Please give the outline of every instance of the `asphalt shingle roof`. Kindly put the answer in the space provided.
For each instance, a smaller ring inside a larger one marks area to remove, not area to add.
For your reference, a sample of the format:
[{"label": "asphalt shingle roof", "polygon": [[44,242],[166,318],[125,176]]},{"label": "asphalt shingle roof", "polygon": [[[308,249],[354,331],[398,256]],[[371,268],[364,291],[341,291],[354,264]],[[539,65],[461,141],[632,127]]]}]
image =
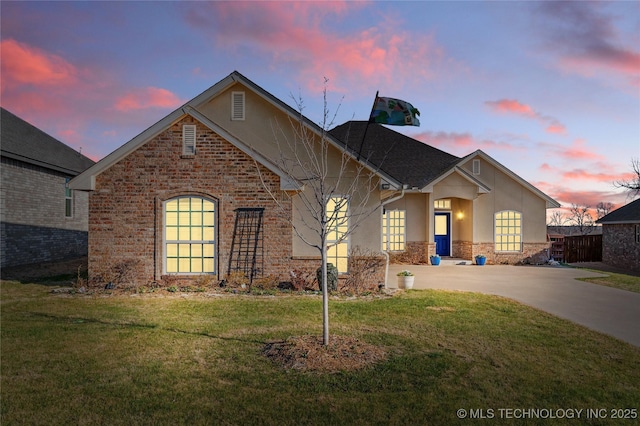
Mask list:
[{"label": "asphalt shingle roof", "polygon": [[[367,121],[349,121],[329,131],[329,134],[342,143],[346,144],[350,149],[393,178],[412,187],[422,188],[427,184],[460,161],[459,157],[452,155],[376,123],[369,123],[367,128]],[[366,129],[366,140],[362,140]]]},{"label": "asphalt shingle roof", "polygon": [[630,203],[617,209],[606,215],[596,222],[604,224],[609,223],[640,223],[640,198]]},{"label": "asphalt shingle roof", "polygon": [[75,176],[94,164],[92,160],[3,108],[0,108],[0,149],[3,156],[65,173],[71,176]]}]

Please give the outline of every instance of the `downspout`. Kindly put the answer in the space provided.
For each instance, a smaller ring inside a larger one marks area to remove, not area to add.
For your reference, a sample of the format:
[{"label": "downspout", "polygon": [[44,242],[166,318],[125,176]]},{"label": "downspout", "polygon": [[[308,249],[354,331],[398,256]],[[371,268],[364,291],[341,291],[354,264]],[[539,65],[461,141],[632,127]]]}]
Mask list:
[{"label": "downspout", "polygon": [[[386,205],[396,201],[404,197],[405,193],[405,186],[403,185],[401,193],[397,196],[388,199],[383,201],[381,205],[384,208]],[[385,289],[388,288],[387,283],[388,276],[389,262],[389,255],[387,251],[383,251],[383,252],[386,258],[385,267],[385,281],[384,285]]]}]

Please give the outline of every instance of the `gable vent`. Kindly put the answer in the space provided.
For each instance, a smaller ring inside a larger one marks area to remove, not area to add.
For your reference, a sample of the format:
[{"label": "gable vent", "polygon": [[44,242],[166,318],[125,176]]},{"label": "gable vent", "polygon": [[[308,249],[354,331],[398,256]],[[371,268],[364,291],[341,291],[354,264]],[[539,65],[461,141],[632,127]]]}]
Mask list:
[{"label": "gable vent", "polygon": [[232,111],[232,115],[231,120],[245,120],[245,92],[232,92],[231,96],[232,106],[231,105]]},{"label": "gable vent", "polygon": [[183,155],[195,155],[196,149],[196,125],[183,125]]},{"label": "gable vent", "polygon": [[480,160],[478,159],[474,159],[472,165],[472,171],[473,175],[479,175],[480,173]]}]

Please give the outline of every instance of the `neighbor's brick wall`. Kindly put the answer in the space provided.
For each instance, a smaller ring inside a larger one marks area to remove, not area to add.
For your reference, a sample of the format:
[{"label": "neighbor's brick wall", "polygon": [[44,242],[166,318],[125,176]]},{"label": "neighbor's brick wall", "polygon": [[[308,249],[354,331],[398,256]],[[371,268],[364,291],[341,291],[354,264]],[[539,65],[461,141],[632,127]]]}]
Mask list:
[{"label": "neighbor's brick wall", "polygon": [[603,250],[602,257],[604,263],[621,268],[629,269],[640,272],[640,243],[635,242],[635,224],[605,224],[603,227]]},{"label": "neighbor's brick wall", "polygon": [[65,180],[67,176],[62,173],[19,161],[2,157],[0,186],[1,248],[0,266],[5,267],[38,262],[54,261],[87,255],[88,205],[88,193],[80,191],[74,191],[73,199],[74,207],[73,217],[69,218],[65,217]]},{"label": "neighbor's brick wall", "polygon": [[[286,197],[281,198],[284,214],[264,189],[256,170],[256,163],[247,155],[191,117],[187,117],[115,164],[96,177],[96,189],[91,193],[89,219],[89,275],[96,275],[105,266],[129,260],[135,265],[134,272],[136,284],[142,284],[161,279],[163,265],[162,232],[163,224],[162,201],[180,195],[203,195],[218,200],[218,278],[222,279],[227,270],[235,217],[234,209],[242,207],[265,207],[263,220],[265,269],[264,274],[274,274],[282,279],[288,276],[290,270],[292,233],[289,223],[283,217],[290,216],[291,207]],[[190,158],[182,157],[182,124],[197,124],[196,155]],[[263,178],[273,193],[280,194],[278,176],[261,167]]]}]

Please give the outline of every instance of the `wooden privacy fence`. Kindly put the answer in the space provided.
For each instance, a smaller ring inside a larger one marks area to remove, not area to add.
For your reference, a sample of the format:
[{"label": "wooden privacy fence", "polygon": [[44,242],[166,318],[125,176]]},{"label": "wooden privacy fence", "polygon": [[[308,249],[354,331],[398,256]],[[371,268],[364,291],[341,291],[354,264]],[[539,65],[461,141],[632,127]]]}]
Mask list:
[{"label": "wooden privacy fence", "polygon": [[602,235],[581,235],[579,236],[568,236],[564,237],[564,262],[568,263],[583,262],[591,262],[602,261]]}]

